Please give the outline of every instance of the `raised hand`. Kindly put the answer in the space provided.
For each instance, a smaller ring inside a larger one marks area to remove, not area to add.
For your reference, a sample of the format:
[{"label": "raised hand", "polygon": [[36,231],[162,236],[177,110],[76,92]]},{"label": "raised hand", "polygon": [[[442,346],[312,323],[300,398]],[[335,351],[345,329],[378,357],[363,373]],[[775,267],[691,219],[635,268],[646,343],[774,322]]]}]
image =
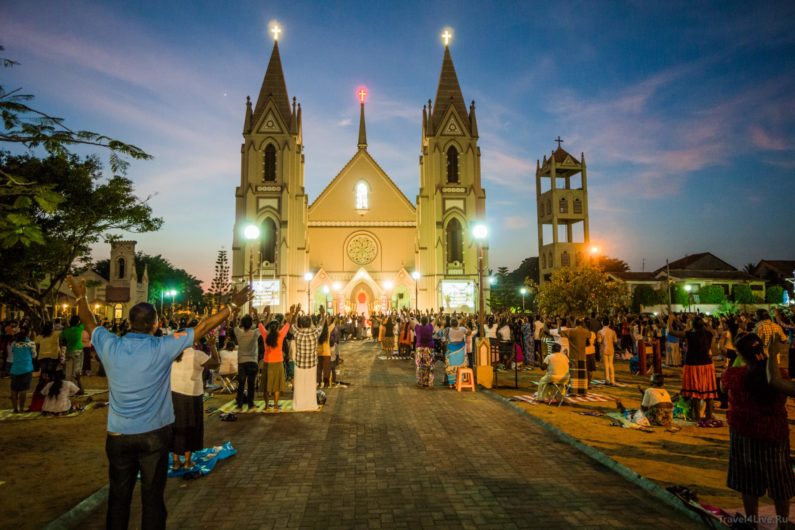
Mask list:
[{"label": "raised hand", "polygon": [[69,274],[66,279],[72,292],[76,298],[80,298],[86,295],[86,288],[85,281],[81,279],[76,278]]}]

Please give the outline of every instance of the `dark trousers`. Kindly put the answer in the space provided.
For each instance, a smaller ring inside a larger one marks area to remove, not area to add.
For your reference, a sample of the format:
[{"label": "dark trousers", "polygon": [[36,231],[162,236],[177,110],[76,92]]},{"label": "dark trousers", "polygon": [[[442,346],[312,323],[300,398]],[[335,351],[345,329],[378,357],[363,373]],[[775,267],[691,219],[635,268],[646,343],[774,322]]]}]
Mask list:
[{"label": "dark trousers", "polygon": [[[245,362],[238,365],[238,373],[237,377],[238,381],[236,404],[239,408],[245,403],[252,407],[254,406],[254,399],[257,373],[258,367],[256,362]],[[244,399],[244,387],[245,389],[245,402]]]},{"label": "dark trousers", "polygon": [[318,356],[317,375],[317,384],[319,385],[323,384],[326,388],[329,386],[330,379],[331,365],[331,356]]},{"label": "dark trousers", "polygon": [[109,462],[109,491],[106,527],[113,530],[128,528],[131,499],[139,471],[141,475],[141,493],[142,511],[141,528],[146,530],[165,529],[167,514],[164,497],[168,465],[168,453],[172,436],[172,425],[157,430],[134,435],[108,435],[106,441],[106,452]]}]

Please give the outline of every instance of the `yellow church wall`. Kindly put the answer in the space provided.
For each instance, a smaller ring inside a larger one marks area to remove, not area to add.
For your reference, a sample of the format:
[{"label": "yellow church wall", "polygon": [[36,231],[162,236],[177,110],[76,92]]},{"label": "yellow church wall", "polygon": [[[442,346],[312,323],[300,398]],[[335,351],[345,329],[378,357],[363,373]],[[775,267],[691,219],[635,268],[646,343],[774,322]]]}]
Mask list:
[{"label": "yellow church wall", "polygon": [[[309,254],[309,266],[312,271],[322,269],[333,276],[339,275],[338,280],[352,275],[362,267],[375,277],[382,280],[393,279],[387,277],[403,268],[411,272],[415,266],[415,254],[416,230],[415,226],[403,227],[310,227],[308,228]],[[376,241],[378,250],[375,258],[370,264],[360,265],[351,260],[346,250],[349,240],[359,234],[365,234]]]}]

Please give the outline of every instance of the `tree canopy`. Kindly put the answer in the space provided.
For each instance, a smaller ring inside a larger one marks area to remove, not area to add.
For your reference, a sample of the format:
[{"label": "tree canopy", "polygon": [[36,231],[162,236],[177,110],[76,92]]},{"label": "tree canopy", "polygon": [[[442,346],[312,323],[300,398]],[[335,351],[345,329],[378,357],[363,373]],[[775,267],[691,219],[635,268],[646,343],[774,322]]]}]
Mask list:
[{"label": "tree canopy", "polygon": [[596,267],[588,265],[583,267],[575,268],[562,268],[553,272],[549,281],[540,286],[537,298],[538,307],[543,313],[572,316],[585,316],[593,311],[606,312],[628,306],[630,298],[626,283],[619,281],[613,281],[603,271]]}]

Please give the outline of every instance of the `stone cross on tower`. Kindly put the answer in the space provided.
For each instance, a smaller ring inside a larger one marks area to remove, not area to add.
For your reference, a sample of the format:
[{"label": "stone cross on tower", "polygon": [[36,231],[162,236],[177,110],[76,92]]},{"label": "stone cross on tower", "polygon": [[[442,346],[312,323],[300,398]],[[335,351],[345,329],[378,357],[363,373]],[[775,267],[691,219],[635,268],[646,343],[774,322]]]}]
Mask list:
[{"label": "stone cross on tower", "polygon": [[558,148],[560,148],[562,143],[564,143],[564,140],[560,138],[559,134],[558,136],[554,141],[558,143]]}]

